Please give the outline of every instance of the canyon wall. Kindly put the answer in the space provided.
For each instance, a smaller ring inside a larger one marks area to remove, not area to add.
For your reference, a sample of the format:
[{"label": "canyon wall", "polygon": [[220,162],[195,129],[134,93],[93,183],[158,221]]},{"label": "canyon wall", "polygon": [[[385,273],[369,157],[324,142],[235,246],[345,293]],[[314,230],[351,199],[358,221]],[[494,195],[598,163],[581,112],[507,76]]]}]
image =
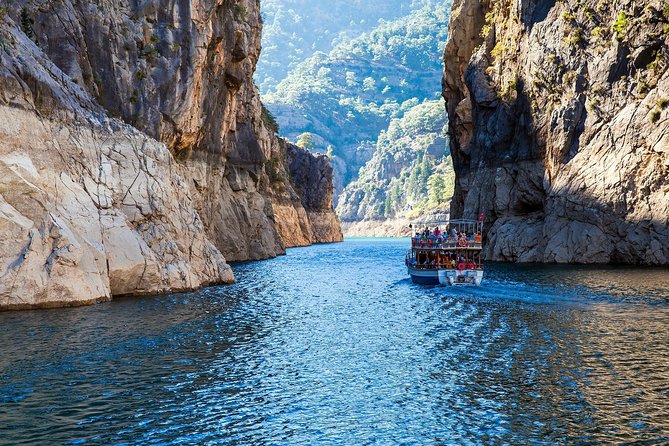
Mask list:
[{"label": "canyon wall", "polygon": [[447,103],[456,185],[451,215],[472,218],[485,213],[486,259],[495,261],[669,264],[669,5],[660,1],[516,1],[457,0],[454,4],[444,59],[443,95]]},{"label": "canyon wall", "polygon": [[74,305],[110,299],[113,295],[146,294],[193,289],[209,284],[233,281],[232,271],[226,262],[268,258],[283,253],[286,247],[342,240],[341,231],[331,203],[331,169],[327,160],[301,153],[301,169],[292,167],[296,153],[277,137],[270,118],[264,113],[252,77],[260,51],[261,26],[258,1],[142,2],[80,2],[66,1],[27,2],[26,14],[19,13],[25,2],[11,1],[0,9],[0,170],[0,309]]}]

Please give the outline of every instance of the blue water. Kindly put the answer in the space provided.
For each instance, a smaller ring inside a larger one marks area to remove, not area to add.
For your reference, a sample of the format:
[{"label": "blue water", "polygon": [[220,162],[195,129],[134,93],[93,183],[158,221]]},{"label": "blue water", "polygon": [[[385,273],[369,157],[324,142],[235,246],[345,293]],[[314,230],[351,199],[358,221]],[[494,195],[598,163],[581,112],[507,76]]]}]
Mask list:
[{"label": "blue water", "polygon": [[358,239],[339,244],[293,249],[279,259],[235,265],[237,284],[193,293],[149,298],[129,298],[85,308],[0,313],[0,444],[118,444],[325,445],[538,444],[669,443],[669,273],[668,269],[628,270],[623,268],[489,265],[484,286],[477,288],[425,287],[411,284],[403,265],[406,241]]}]

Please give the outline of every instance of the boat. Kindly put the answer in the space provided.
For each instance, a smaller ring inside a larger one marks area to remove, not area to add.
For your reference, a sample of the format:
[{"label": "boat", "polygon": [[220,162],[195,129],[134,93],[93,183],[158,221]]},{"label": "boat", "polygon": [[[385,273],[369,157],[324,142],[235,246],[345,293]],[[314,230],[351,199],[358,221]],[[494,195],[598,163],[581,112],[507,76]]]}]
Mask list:
[{"label": "boat", "polygon": [[406,252],[405,262],[409,274],[413,282],[419,284],[438,285],[480,285],[483,279],[484,271],[481,258],[483,221],[458,219],[427,222],[409,225],[413,228],[426,228],[421,232],[417,232],[411,239],[411,249]]}]

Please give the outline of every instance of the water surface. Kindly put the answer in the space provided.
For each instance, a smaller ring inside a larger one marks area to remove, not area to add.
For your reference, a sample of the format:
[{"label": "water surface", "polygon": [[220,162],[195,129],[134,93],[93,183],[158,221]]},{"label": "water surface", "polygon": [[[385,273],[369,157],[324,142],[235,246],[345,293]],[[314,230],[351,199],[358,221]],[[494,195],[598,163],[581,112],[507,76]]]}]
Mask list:
[{"label": "water surface", "polygon": [[536,444],[669,443],[669,271],[665,269],[637,269],[590,267],[490,265],[483,287],[447,288],[412,285],[403,266],[405,240],[355,239],[345,243],[293,249],[284,257],[234,266],[238,283],[187,294],[147,298],[129,298],[85,308],[0,313],[0,444],[122,444],[322,445]]}]

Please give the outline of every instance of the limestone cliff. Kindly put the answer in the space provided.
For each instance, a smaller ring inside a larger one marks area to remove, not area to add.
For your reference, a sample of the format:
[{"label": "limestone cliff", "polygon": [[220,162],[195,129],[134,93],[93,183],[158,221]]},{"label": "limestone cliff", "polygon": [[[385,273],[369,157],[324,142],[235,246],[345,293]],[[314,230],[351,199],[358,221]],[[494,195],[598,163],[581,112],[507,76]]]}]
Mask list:
[{"label": "limestone cliff", "polygon": [[660,1],[534,1],[459,0],[454,3],[446,49],[443,94],[447,102],[456,185],[451,214],[473,218],[483,211],[486,216],[487,241],[485,251],[488,260],[559,262],[611,262],[653,264],[669,264],[669,5]]},{"label": "limestone cliff", "polygon": [[[17,25],[22,2],[10,2],[0,10],[0,210],[0,309],[71,305],[108,299],[115,295],[185,290],[233,280],[227,261],[267,258],[283,253],[286,246],[341,240],[341,233],[332,206],[306,209],[294,178],[286,149],[264,118],[252,77],[260,50],[260,22],[257,1],[146,2],[79,2],[67,1],[27,2],[37,46]],[[314,213],[331,216],[324,231]],[[313,165],[325,173],[327,169],[314,158]]]}]

